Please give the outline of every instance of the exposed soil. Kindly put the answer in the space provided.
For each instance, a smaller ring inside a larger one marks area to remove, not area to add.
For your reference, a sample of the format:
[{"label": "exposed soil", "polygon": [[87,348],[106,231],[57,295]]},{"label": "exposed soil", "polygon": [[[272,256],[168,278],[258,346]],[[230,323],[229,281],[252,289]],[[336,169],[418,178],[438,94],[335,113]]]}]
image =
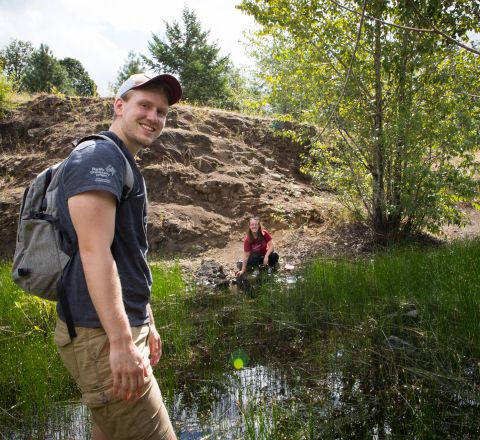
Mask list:
[{"label": "exposed soil", "polygon": [[[166,129],[158,140],[139,154],[138,161],[149,190],[149,239],[152,253],[160,258],[177,259],[187,268],[195,270],[204,259],[214,259],[224,266],[224,271],[230,276],[235,269],[235,263],[242,255],[242,240],[251,214],[259,215],[272,235],[283,266],[286,262],[297,264],[317,254],[329,256],[361,253],[368,249],[370,238],[367,232],[345,221],[341,208],[333,194],[313,189],[308,180],[299,173],[300,157],[304,146],[274,134],[280,123],[271,119],[254,117],[224,111],[178,105],[171,109]],[[0,197],[0,257],[13,256],[17,215],[24,188],[33,177],[47,166],[60,161],[68,155],[73,139],[109,128],[112,112],[112,100],[103,98],[84,98],[62,99],[55,96],[41,95],[19,106],[8,119],[0,121],[0,184],[2,189]],[[466,229],[446,228],[448,238],[479,235],[480,212],[465,207],[472,222]]]}]

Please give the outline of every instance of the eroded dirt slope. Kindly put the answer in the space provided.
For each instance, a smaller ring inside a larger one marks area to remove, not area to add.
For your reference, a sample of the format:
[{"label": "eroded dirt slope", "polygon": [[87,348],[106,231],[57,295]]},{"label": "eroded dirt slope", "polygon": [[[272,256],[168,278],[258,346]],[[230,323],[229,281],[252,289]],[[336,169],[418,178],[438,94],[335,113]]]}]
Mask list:
[{"label": "eroded dirt slope", "polygon": [[[329,194],[314,193],[305,179],[298,172],[301,146],[274,134],[272,120],[255,118],[228,112],[178,105],[171,110],[167,127],[158,141],[140,154],[138,160],[149,189],[150,213],[149,236],[152,253],[196,260],[212,256],[229,268],[241,253],[241,241],[248,217],[254,214],[260,215],[274,235],[277,245],[285,260],[297,258],[304,250],[300,250],[296,232],[312,242],[335,211],[335,202]],[[58,162],[68,155],[73,139],[108,128],[111,118],[112,100],[92,98],[63,99],[53,96],[40,96],[23,104],[7,119],[0,123],[0,171],[2,191],[0,201],[1,216],[0,227],[1,256],[11,256],[13,251],[18,207],[24,188],[33,176],[49,165]]]},{"label": "eroded dirt slope", "polygon": [[[235,260],[241,257],[241,242],[249,216],[259,215],[273,235],[282,262],[299,262],[316,253],[334,254],[360,252],[368,240],[364,233],[339,221],[341,211],[332,193],[313,191],[307,179],[298,172],[303,147],[287,139],[275,135],[274,128],[278,128],[278,123],[270,119],[255,118],[230,112],[178,105],[171,109],[167,126],[158,141],[139,154],[138,161],[147,183],[150,204],[149,223],[149,237],[152,253],[168,258],[174,257],[193,269],[204,259],[212,258],[223,264],[227,273],[232,274]],[[25,187],[34,176],[48,165],[61,161],[71,150],[71,140],[109,128],[112,114],[112,101],[104,98],[82,98],[66,99],[43,95],[23,104],[7,119],[0,122],[0,244],[0,257],[12,257],[19,203]]]}]

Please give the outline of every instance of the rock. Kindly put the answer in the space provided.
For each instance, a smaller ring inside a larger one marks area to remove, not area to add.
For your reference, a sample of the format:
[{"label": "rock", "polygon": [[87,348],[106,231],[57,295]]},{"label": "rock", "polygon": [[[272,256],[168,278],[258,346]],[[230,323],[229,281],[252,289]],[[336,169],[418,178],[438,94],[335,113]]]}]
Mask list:
[{"label": "rock", "polygon": [[394,350],[402,350],[408,353],[412,353],[412,352],[416,351],[416,347],[404,340],[396,336],[392,335],[387,338],[386,338],[385,342],[388,347]]},{"label": "rock", "polygon": [[271,168],[273,168],[275,164],[275,160],[270,158],[266,158],[264,163],[266,167]]},{"label": "rock", "polygon": [[413,319],[417,319],[418,317],[418,311],[415,309],[413,309],[409,311],[404,315],[406,316]]},{"label": "rock", "polygon": [[3,148],[15,149],[20,139],[28,136],[28,129],[26,124],[22,122],[18,121],[8,121],[6,122],[0,122],[0,142]]},{"label": "rock", "polygon": [[271,173],[270,176],[271,179],[277,181],[282,181],[284,180],[282,176],[283,175],[281,175],[277,173]]},{"label": "rock", "polygon": [[207,260],[202,262],[200,267],[195,273],[195,278],[198,285],[211,287],[216,288],[229,285],[229,281],[227,277],[223,271],[223,266],[214,260]]}]

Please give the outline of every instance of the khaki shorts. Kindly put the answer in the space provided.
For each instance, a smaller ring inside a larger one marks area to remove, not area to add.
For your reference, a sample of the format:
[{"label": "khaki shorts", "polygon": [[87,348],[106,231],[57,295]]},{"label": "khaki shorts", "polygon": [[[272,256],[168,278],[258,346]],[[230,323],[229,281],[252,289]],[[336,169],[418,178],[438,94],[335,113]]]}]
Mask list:
[{"label": "khaki shorts", "polygon": [[[62,320],[58,320],[55,332],[54,339],[61,357],[67,369],[74,379],[82,393],[82,400],[91,410],[93,421],[112,440],[137,440],[144,439],[161,440],[171,438],[174,432],[156,380],[150,368],[150,374],[146,379],[141,396],[133,402],[120,399],[113,394],[113,381],[109,361],[109,344],[105,331],[101,328],[94,328],[76,327],[77,337],[71,341],[68,333],[67,326]],[[149,352],[148,342],[149,326],[145,325],[138,327],[132,327],[133,340],[144,356],[148,358]]]}]

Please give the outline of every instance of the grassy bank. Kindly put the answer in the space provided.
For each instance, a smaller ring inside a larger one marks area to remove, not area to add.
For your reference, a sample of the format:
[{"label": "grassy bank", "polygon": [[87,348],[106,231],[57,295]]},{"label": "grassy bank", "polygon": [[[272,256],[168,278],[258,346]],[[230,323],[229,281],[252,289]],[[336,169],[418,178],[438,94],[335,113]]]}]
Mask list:
[{"label": "grassy bank", "polygon": [[[68,397],[73,389],[57,355],[53,342],[52,333],[54,328],[56,316],[55,305],[32,296],[25,295],[11,280],[9,264],[1,264],[0,269],[0,357],[1,361],[0,376],[0,387],[1,391],[0,406],[3,413],[14,420],[18,414],[23,414],[29,410],[36,411],[39,405],[60,401]],[[67,385],[62,387],[56,385],[61,382]]]}]

